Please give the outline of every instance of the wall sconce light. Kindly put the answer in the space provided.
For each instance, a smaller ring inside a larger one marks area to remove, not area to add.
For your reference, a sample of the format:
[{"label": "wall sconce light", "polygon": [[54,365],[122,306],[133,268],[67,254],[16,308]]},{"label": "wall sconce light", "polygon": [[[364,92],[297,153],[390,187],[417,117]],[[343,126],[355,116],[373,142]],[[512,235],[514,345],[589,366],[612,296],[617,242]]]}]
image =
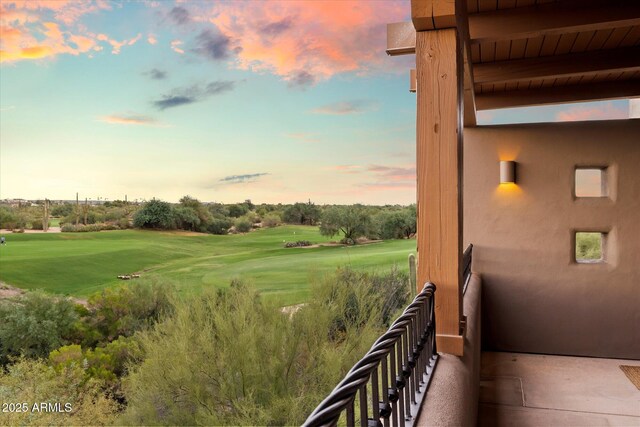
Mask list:
[{"label": "wall sconce light", "polygon": [[516,181],[515,171],[516,163],[515,161],[500,161],[500,184],[511,183],[515,183]]}]

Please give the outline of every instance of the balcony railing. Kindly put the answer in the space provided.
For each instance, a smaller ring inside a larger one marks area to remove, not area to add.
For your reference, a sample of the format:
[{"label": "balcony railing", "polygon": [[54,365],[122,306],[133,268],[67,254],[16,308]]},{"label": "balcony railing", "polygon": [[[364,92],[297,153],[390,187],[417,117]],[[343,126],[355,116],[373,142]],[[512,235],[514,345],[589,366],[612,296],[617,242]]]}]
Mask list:
[{"label": "balcony railing", "polygon": [[473,244],[469,244],[465,250],[462,257],[462,268],[463,294],[466,293],[467,286],[471,277],[472,258],[473,250]]},{"label": "balcony railing", "polygon": [[343,422],[350,427],[358,424],[363,427],[390,426],[412,426],[417,418],[422,402],[427,392],[438,358],[435,335],[435,285],[428,282],[403,313],[373,345],[367,353],[348,373],[329,395],[309,416],[303,426],[333,426]]}]

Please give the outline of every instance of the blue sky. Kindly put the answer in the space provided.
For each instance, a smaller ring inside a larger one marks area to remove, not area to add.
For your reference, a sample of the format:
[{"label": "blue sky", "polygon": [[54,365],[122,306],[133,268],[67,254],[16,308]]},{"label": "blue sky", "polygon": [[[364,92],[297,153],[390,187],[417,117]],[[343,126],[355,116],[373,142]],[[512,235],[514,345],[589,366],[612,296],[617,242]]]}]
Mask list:
[{"label": "blue sky", "polygon": [[[412,203],[415,199],[415,95],[408,92],[408,73],[413,57],[390,58],[385,55],[385,23],[409,19],[409,2],[390,1],[364,2],[197,2],[15,1],[2,1],[0,69],[0,198],[29,198],[72,199],[78,191],[81,197],[134,200],[155,197],[174,202],[186,193],[205,201],[235,202],[249,198],[257,202],[288,203],[310,199],[319,203]],[[568,120],[619,116],[626,113],[626,100],[599,104],[481,113],[483,123]]]}]

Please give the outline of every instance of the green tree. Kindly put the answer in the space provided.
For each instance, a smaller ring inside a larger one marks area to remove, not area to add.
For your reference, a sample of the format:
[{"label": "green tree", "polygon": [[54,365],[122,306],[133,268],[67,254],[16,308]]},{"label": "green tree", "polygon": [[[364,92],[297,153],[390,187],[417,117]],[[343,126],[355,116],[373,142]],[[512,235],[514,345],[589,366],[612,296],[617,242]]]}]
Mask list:
[{"label": "green tree", "polygon": [[134,227],[139,228],[170,229],[175,227],[172,208],[170,204],[154,198],[143,206],[134,216]]},{"label": "green tree", "polygon": [[397,239],[408,238],[416,232],[416,212],[415,205],[397,210],[384,210],[375,215],[372,221],[376,236],[383,239]]},{"label": "green tree", "polygon": [[315,225],[320,220],[321,214],[320,208],[311,202],[306,203],[296,203],[293,205],[289,206],[284,210],[282,218],[284,222],[291,224],[310,225]]},{"label": "green tree", "polygon": [[371,222],[371,215],[363,205],[358,205],[340,206],[332,206],[326,209],[322,217],[322,221],[320,227],[320,234],[331,237],[338,234],[344,235],[342,241],[345,243],[353,244],[357,238],[366,235],[369,229]]},{"label": "green tree", "polygon": [[240,217],[244,215],[249,211],[248,207],[244,204],[230,204],[232,205],[227,205],[228,212],[230,217],[236,218]]}]

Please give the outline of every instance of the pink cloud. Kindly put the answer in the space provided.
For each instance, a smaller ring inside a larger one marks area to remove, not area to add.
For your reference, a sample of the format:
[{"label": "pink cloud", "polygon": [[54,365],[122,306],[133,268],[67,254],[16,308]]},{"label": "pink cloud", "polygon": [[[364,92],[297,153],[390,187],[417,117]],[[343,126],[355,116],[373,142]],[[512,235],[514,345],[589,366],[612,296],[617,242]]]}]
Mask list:
[{"label": "pink cloud", "polygon": [[556,120],[562,122],[575,121],[598,120],[623,119],[629,118],[628,111],[627,109],[615,107],[612,102],[607,102],[600,105],[594,106],[576,106],[567,108],[565,111],[561,111],[556,114]]},{"label": "pink cloud", "polygon": [[273,1],[266,8],[263,2],[243,1],[217,3],[209,12],[211,16],[209,20],[230,40],[230,46],[237,54],[235,61],[238,68],[273,73],[295,85],[299,82],[308,85],[339,73],[350,72],[367,73],[384,67],[385,56],[386,23],[405,19],[410,9],[407,3],[395,1],[344,1],[330,2],[304,1]]},{"label": "pink cloud", "polygon": [[170,45],[171,45],[171,49],[180,54],[184,54],[185,52],[184,50],[179,47],[182,45],[183,45],[183,41],[179,40],[173,40]]},{"label": "pink cloud", "polygon": [[136,125],[152,125],[156,124],[156,120],[152,118],[147,116],[135,115],[127,115],[113,114],[115,115],[102,116],[99,120],[106,123],[113,124]]},{"label": "pink cloud", "polygon": [[414,182],[416,179],[416,166],[394,167],[375,165],[370,165],[367,170],[376,174],[380,177],[390,181],[396,182],[401,181],[409,181]]},{"label": "pink cloud", "polygon": [[153,35],[152,34],[147,37],[148,44],[155,45],[157,42],[157,38]]}]

